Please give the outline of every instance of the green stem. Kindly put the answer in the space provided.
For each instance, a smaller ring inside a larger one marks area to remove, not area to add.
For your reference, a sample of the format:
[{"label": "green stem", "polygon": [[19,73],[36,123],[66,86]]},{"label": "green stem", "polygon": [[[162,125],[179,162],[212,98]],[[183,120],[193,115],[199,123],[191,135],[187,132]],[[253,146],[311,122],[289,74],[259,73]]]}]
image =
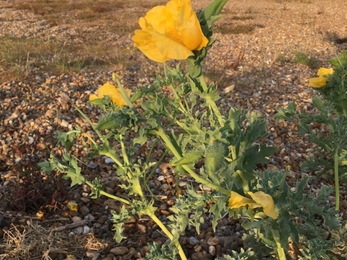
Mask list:
[{"label": "green stem", "polygon": [[[161,221],[151,210],[147,209],[146,209],[143,211],[142,212],[150,217],[161,229],[165,234],[171,241],[173,240],[173,236],[171,233]],[[174,241],[174,243],[178,251],[181,258],[181,260],[187,260],[187,258],[179,241]]]},{"label": "green stem", "polygon": [[224,121],[222,116],[216,104],[211,98],[211,97],[208,93],[208,87],[206,83],[205,79],[203,75],[200,75],[198,78],[199,81],[203,90],[206,95],[205,97],[206,103],[209,107],[214,113],[217,118],[218,122],[219,122],[220,126],[224,126]]},{"label": "green stem", "polygon": [[133,108],[134,107],[128,96],[125,91],[122,85],[119,80],[118,76],[115,74],[112,75],[113,79],[114,80],[115,80],[118,86],[120,92],[124,100],[129,108]]},{"label": "green stem", "polygon": [[285,252],[282,246],[281,247],[280,239],[280,235],[278,230],[274,229],[272,229],[272,233],[275,241],[276,243],[277,248],[277,252],[279,259],[280,260],[286,260]]},{"label": "green stem", "polygon": [[96,129],[94,125],[86,114],[81,110],[74,104],[72,102],[72,105],[82,116],[90,125],[93,129],[100,139],[101,140],[104,142],[104,139],[102,135],[99,130]]},{"label": "green stem", "polygon": [[177,93],[177,92],[172,84],[170,84],[171,89],[175,97],[175,99],[179,101],[179,110],[184,114],[188,113],[187,112],[186,108],[184,106],[181,101],[181,99]]},{"label": "green stem", "polygon": [[118,157],[114,154],[112,154],[112,153],[108,151],[101,150],[100,149],[99,154],[102,155],[106,156],[112,159],[118,166],[124,170],[124,166],[123,165],[120,161]]},{"label": "green stem", "polygon": [[338,210],[339,210],[340,202],[339,184],[339,147],[337,147],[335,148],[334,157],[334,169],[335,187],[335,198],[336,202],[335,209]]},{"label": "green stem", "polygon": [[130,162],[127,154],[126,151],[124,143],[122,139],[122,135],[120,135],[121,140],[120,141],[122,153],[124,162],[125,162],[125,165],[130,165]]},{"label": "green stem", "polygon": [[[192,177],[198,182],[213,189],[222,193],[228,196],[231,195],[229,191],[215,184],[211,183],[194,172],[190,167],[186,165],[182,165],[182,168]],[[165,133],[163,129],[164,128],[158,128],[160,129],[154,131],[164,142],[167,147],[173,154],[176,158],[176,159],[180,159],[182,158],[181,154],[180,154],[172,143],[170,139]]]},{"label": "green stem", "polygon": [[244,177],[243,172],[239,170],[237,170],[237,173],[240,177],[242,181],[242,187],[245,194],[248,192],[249,192],[249,186],[247,181]]},{"label": "green stem", "polygon": [[93,143],[94,146],[97,146],[97,144],[94,140],[94,139],[91,138],[88,134],[84,133],[81,135],[84,136],[87,138],[88,138],[89,141]]},{"label": "green stem", "polygon": [[[130,205],[130,202],[127,200],[122,198],[108,193],[102,190],[99,190],[100,195],[103,195],[107,197],[123,203],[129,205]],[[85,181],[85,183],[93,189],[96,189],[95,185],[94,185],[89,181]]]}]

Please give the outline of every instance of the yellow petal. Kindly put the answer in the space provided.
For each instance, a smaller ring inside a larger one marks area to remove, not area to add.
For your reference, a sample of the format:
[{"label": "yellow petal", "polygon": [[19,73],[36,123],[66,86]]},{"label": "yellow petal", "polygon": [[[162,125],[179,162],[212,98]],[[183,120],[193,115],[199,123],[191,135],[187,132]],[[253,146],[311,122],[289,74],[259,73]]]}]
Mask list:
[{"label": "yellow petal", "polygon": [[118,91],[115,86],[108,82],[103,85],[97,90],[97,94],[99,98],[104,98],[102,97],[107,96],[112,97],[112,96],[117,94],[118,92]]},{"label": "yellow petal", "polygon": [[234,209],[246,206],[248,205],[250,208],[254,208],[261,207],[261,205],[256,203],[252,200],[241,195],[233,191],[230,192],[229,207],[230,209]]},{"label": "yellow petal", "polygon": [[99,98],[97,95],[93,94],[92,93],[89,97],[90,102],[91,101]]},{"label": "yellow petal", "polygon": [[333,68],[320,68],[317,73],[317,76],[329,75],[333,74]]},{"label": "yellow petal", "polygon": [[252,192],[251,192],[246,193],[251,196],[254,201],[262,206],[263,208],[264,213],[268,216],[274,219],[276,219],[278,218],[278,214],[275,209],[273,198],[268,194],[265,193],[261,191],[259,191],[254,193]]},{"label": "yellow petal", "polygon": [[313,87],[314,88],[321,88],[325,86],[327,81],[327,78],[323,76],[319,76],[321,77],[310,78],[309,81],[309,86]]},{"label": "yellow petal", "polygon": [[69,201],[67,205],[67,207],[68,207],[70,211],[75,212],[79,211],[78,210],[78,204],[74,201]]},{"label": "yellow petal", "polygon": [[[97,90],[97,95],[93,94],[90,95],[89,100],[100,99],[104,97],[105,96],[109,96],[109,97],[112,101],[112,102],[118,106],[124,106],[127,104],[126,103],[121,94],[119,90],[113,85],[108,82],[103,85]],[[126,89],[125,91],[129,96],[131,92],[131,91]]]},{"label": "yellow petal", "polygon": [[164,62],[171,59],[183,60],[193,55],[193,50],[200,50],[208,44],[208,40],[203,33],[198,19],[195,12],[192,10],[191,1],[189,0],[170,0],[166,6],[157,6],[150,10],[144,17],[139,19],[139,24],[142,30],[135,30],[135,34],[133,37],[134,45],[142,51],[148,58],[157,62]]}]

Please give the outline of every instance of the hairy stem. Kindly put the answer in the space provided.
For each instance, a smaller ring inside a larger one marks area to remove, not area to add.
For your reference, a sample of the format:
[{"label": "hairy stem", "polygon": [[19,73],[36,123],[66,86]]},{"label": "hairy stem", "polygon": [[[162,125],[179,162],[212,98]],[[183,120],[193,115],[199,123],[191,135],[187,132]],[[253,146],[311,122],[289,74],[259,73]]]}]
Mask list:
[{"label": "hairy stem", "polygon": [[335,188],[335,198],[336,202],[335,209],[338,210],[339,210],[340,202],[339,184],[339,147],[337,147],[335,148],[334,157],[334,170]]},{"label": "hairy stem", "polygon": [[[173,236],[172,234],[161,221],[151,210],[147,209],[146,209],[142,211],[142,213],[148,215],[161,229],[165,234],[171,241],[173,240]],[[181,258],[181,260],[187,260],[187,258],[179,241],[174,241],[174,243],[178,251]]]},{"label": "hairy stem", "polygon": [[[220,126],[224,126],[224,121],[220,112],[216,104],[211,98],[212,97],[208,95],[207,94],[205,98],[206,102],[206,103],[213,112],[217,118],[218,122],[219,122]],[[205,79],[203,75],[200,75],[198,78],[199,81],[204,92],[204,93],[208,94],[207,91],[208,91],[208,87],[206,83]]]},{"label": "hairy stem", "polygon": [[[99,190],[100,195],[103,195],[107,197],[123,203],[128,205],[131,203],[127,200],[122,198],[108,193],[102,190]],[[94,184],[89,181],[85,181],[85,183],[93,189],[97,189]]]},{"label": "hairy stem", "polygon": [[285,252],[282,246],[281,247],[280,239],[280,235],[278,230],[274,229],[272,229],[272,233],[275,241],[276,242],[278,258],[280,260],[286,260]]},{"label": "hairy stem", "polygon": [[[198,182],[213,189],[222,193],[228,196],[231,195],[229,191],[215,184],[214,184],[203,178],[193,171],[190,167],[186,165],[182,165],[182,168],[192,177]],[[180,154],[172,143],[169,137],[167,136],[162,128],[158,128],[160,129],[154,131],[164,142],[167,147],[173,154],[176,158],[176,159],[180,159],[182,158],[181,154]]]}]

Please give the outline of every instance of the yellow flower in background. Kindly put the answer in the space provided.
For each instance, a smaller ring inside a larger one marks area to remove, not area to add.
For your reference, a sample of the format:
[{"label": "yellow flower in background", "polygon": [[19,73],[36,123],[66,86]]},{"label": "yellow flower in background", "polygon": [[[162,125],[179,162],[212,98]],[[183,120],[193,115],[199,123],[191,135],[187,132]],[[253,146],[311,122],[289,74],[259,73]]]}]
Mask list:
[{"label": "yellow flower in background", "polygon": [[[107,82],[103,85],[97,90],[97,94],[91,94],[89,98],[90,101],[97,99],[101,99],[105,96],[109,96],[113,103],[120,107],[123,106],[127,105],[120,92],[115,86]],[[131,91],[127,89],[125,91],[127,95],[131,95]]]},{"label": "yellow flower in background", "polygon": [[78,210],[78,204],[74,201],[69,201],[67,205],[68,209],[72,212],[77,212]]},{"label": "yellow flower in background", "polygon": [[139,48],[149,59],[158,62],[164,62],[172,59],[183,60],[193,55],[193,50],[200,50],[208,44],[208,40],[203,33],[198,19],[195,12],[192,10],[191,1],[189,0],[171,0],[164,6],[157,6],[150,10],[145,16],[139,19],[139,24],[142,30],[136,30],[133,39],[135,47]]},{"label": "yellow flower in background", "polygon": [[275,209],[274,202],[271,196],[261,191],[255,192],[256,193],[250,192],[246,193],[251,196],[252,200],[239,194],[233,191],[230,192],[229,207],[230,209],[234,209],[242,207],[247,206],[251,209],[262,207],[263,208],[263,212],[268,216],[274,219],[278,219],[278,214]]},{"label": "yellow flower in background", "polygon": [[325,86],[327,81],[327,76],[333,74],[333,70],[331,67],[330,69],[326,68],[320,68],[317,73],[317,76],[319,77],[311,78],[309,80],[309,86],[313,87],[314,88],[321,88]]}]

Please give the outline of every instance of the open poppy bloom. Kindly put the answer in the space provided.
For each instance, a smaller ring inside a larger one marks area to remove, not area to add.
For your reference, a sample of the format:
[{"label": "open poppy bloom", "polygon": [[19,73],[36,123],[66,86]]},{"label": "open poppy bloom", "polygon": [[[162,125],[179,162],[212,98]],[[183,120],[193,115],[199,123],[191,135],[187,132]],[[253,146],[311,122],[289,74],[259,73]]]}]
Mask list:
[{"label": "open poppy bloom", "polygon": [[327,76],[333,74],[333,70],[331,67],[330,69],[324,68],[320,68],[317,73],[317,76],[319,77],[311,78],[309,80],[309,86],[313,87],[314,88],[321,88],[325,86],[327,81]]},{"label": "open poppy bloom", "polygon": [[247,193],[252,199],[243,196],[233,191],[230,192],[229,207],[230,209],[234,209],[242,207],[247,206],[251,209],[262,207],[263,208],[263,212],[268,216],[274,219],[278,219],[278,214],[275,209],[274,202],[271,196],[261,191],[255,192],[256,193],[251,192],[247,192]]},{"label": "open poppy bloom", "polygon": [[164,6],[157,6],[150,10],[145,16],[139,19],[139,24],[142,30],[136,30],[133,39],[135,47],[139,48],[149,59],[158,62],[164,62],[172,59],[183,60],[193,55],[193,50],[200,50],[208,44],[208,40],[203,33],[198,19],[195,12],[192,10],[191,1],[189,0],[171,0]]},{"label": "open poppy bloom", "polygon": [[[101,99],[105,96],[109,96],[113,103],[120,107],[123,106],[127,105],[120,92],[115,86],[107,82],[103,85],[97,90],[97,94],[91,94],[89,98],[90,101],[97,99]],[[130,90],[125,90],[125,92],[129,95],[131,94]]]}]

